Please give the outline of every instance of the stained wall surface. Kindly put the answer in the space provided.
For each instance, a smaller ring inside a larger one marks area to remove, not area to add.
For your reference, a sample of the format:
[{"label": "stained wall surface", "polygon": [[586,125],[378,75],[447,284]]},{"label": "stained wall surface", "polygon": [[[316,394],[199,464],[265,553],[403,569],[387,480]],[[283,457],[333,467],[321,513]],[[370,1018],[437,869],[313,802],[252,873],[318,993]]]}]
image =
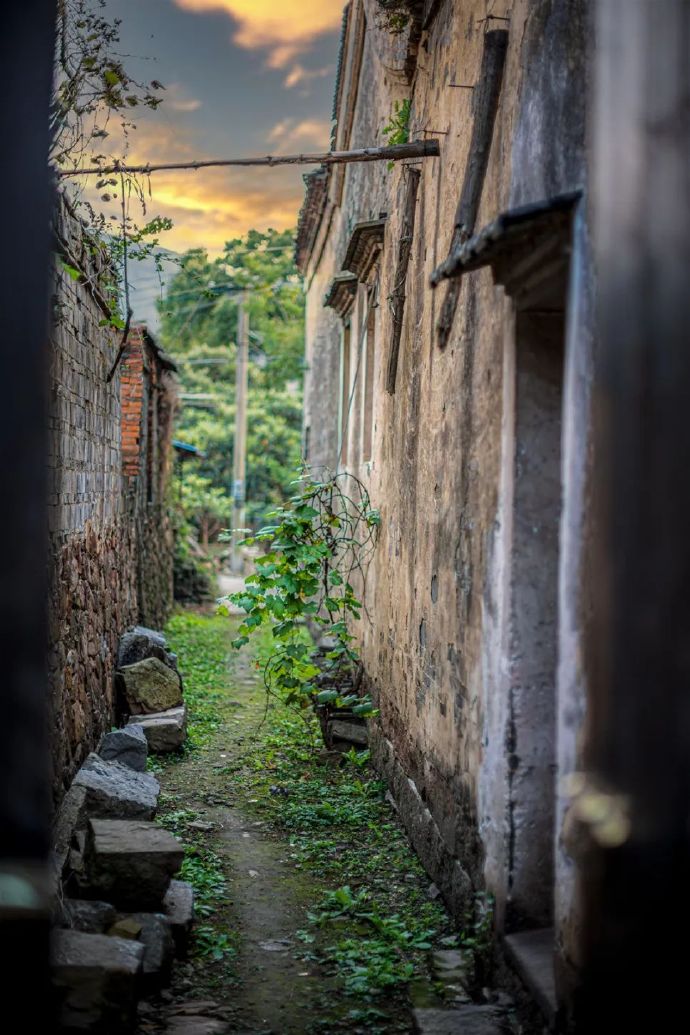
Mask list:
[{"label": "stained wall surface", "polygon": [[[442,156],[414,162],[420,176],[395,393],[386,393],[396,272],[409,162],[389,169],[382,163],[334,167],[303,264],[307,285],[307,409],[312,457],[348,469],[362,479],[381,513],[381,533],[365,586],[371,620],[358,628],[367,680],[380,710],[373,748],[422,858],[452,907],[460,914],[478,888],[495,893],[499,930],[554,923],[561,987],[565,989],[577,962],[578,916],[572,858],[561,834],[568,802],[559,796],[560,778],[577,768],[586,695],[578,660],[583,625],[582,586],[592,368],[591,274],[587,231],[584,109],[589,51],[588,4],[582,0],[520,0],[487,7],[510,21],[486,21],[487,3],[471,0],[425,5],[430,20],[416,32],[390,33],[376,0],[353,0],[346,20],[336,102],[338,148],[381,144],[396,103],[411,99],[410,138],[438,137]],[[539,202],[564,192],[581,191],[569,230],[570,263],[559,304],[550,305],[550,320],[558,323],[553,357],[531,358],[518,327],[518,307],[487,267],[465,275],[448,346],[439,350],[435,327],[446,288],[430,289],[429,275],[448,253],[473,125],[473,91],[452,85],[478,81],[486,28],[509,30],[506,64],[476,231],[513,206]],[[380,257],[359,285],[348,315],[350,354],[343,363],[343,320],[322,303],[343,263],[356,224],[385,219]],[[541,511],[531,512],[524,494],[542,472],[548,481]],[[531,639],[541,653],[524,664],[517,645]],[[535,877],[533,844],[545,846],[548,862]],[[363,431],[369,417],[373,430],[371,457],[364,456]],[[526,473],[519,452],[529,441],[535,469]],[[540,605],[530,614],[524,602],[537,599]],[[349,371],[345,394],[341,371]],[[373,329],[374,349],[365,348]]]}]

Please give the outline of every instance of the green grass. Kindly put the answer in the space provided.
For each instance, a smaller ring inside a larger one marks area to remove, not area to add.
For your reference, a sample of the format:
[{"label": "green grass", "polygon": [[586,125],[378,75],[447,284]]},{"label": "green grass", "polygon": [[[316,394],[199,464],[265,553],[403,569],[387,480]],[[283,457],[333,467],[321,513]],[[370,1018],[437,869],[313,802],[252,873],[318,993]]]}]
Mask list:
[{"label": "green grass", "polygon": [[[408,985],[412,978],[430,980],[428,961],[430,949],[469,946],[467,936],[459,935],[441,903],[428,898],[429,880],[385,798],[385,787],[370,766],[368,752],[352,752],[339,759],[324,750],[317,721],[309,709],[299,713],[272,701],[266,709],[259,671],[253,703],[242,712],[244,743],[231,761],[195,777],[204,788],[232,800],[242,811],[264,821],[264,829],[286,844],[286,855],[314,889],[314,900],[297,935],[305,961],[319,965],[345,996],[336,1020],[324,1021],[327,1031],[349,1030],[352,1024],[364,1025],[367,1031],[403,1032],[409,1029]],[[232,670],[238,659],[228,657],[231,628],[228,618],[185,613],[174,616],[167,628],[168,638],[180,657],[190,721],[190,744],[176,761],[202,759],[206,748],[215,756],[216,747],[238,733],[237,712],[232,709]],[[194,885],[201,919],[193,951],[201,966],[211,974],[232,973],[228,968],[238,948],[237,935],[230,933],[224,901],[228,891],[221,861],[189,825],[196,815],[183,800],[179,793],[164,800],[162,822],[180,834],[187,846],[182,876]],[[254,649],[259,668],[270,647],[269,631]]]},{"label": "green grass", "polygon": [[193,751],[208,744],[223,723],[223,707],[227,698],[228,674],[228,618],[207,616],[189,612],[175,614],[168,624],[166,632],[172,647],[179,655],[184,677],[185,699],[188,711],[188,741],[186,749]]},{"label": "green grass", "polygon": [[316,902],[308,917],[309,927],[300,932],[305,958],[338,970],[345,994],[370,999],[406,985],[414,974],[426,974],[428,950],[459,944],[452,923],[443,907],[427,897],[429,880],[385,800],[385,788],[368,764],[368,753],[353,752],[340,763],[314,749],[318,733],[316,721],[275,705],[267,713],[261,739],[244,759],[225,768],[233,792],[246,798],[252,809],[288,840],[293,864],[333,890]]}]

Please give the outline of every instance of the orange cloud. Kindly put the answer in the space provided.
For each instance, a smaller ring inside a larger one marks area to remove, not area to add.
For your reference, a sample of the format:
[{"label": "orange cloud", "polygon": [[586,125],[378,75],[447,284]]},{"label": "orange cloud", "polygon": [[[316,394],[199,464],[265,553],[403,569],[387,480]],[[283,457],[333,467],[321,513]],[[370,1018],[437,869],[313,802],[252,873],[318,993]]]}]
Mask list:
[{"label": "orange cloud", "polygon": [[269,53],[268,63],[271,68],[284,68],[299,54],[304,52],[314,40],[325,33],[336,30],[341,23],[344,0],[283,0],[282,5],[274,0],[174,0],[179,7],[194,12],[221,11],[226,13],[237,25],[233,40],[240,47],[251,50],[266,49]]},{"label": "orange cloud", "polygon": [[[173,229],[160,236],[161,247],[181,252],[197,246],[218,255],[227,240],[243,235],[250,229],[284,229],[295,226],[303,197],[302,168],[283,167],[242,169],[227,168],[157,172],[143,182],[147,211],[144,216],[133,194],[129,202],[130,217],[139,225],[157,215],[173,219]],[[127,159],[131,163],[188,161],[219,156],[209,154],[196,143],[198,130],[193,126],[166,123],[152,117],[140,119],[137,131],[131,138]],[[280,152],[326,146],[329,130],[327,122],[287,119],[273,127],[270,133],[272,149]],[[119,184],[105,188],[112,196],[109,202],[101,201],[103,190],[96,190],[93,177],[81,184],[81,196],[113,218],[116,225],[119,218]],[[115,131],[112,138],[113,154],[122,153],[124,142]]]}]

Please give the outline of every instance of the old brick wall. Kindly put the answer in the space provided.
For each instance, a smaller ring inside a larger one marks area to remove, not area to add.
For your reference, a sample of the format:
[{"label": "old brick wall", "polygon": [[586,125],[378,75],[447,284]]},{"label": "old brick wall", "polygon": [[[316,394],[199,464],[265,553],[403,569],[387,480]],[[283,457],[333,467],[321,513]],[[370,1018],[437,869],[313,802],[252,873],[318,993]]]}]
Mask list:
[{"label": "old brick wall", "polygon": [[[338,148],[380,144],[396,100],[412,99],[410,137],[438,132],[442,157],[418,163],[421,174],[395,395],[387,395],[385,381],[392,329],[391,306],[406,180],[406,166],[362,165],[333,170],[319,230],[305,266],[307,281],[307,349],[313,373],[306,392],[332,391],[309,406],[312,444],[320,438],[319,415],[324,415],[324,441],[332,443],[338,392],[331,389],[341,347],[340,333],[322,302],[342,263],[355,223],[386,216],[383,250],[369,285],[374,288],[374,440],[371,458],[362,457],[363,392],[353,379],[360,344],[355,335],[350,364],[352,408],[346,466],[365,482],[382,518],[380,539],[367,579],[368,620],[358,629],[367,679],[382,713],[373,740],[378,763],[391,785],[418,851],[449,901],[460,913],[473,888],[489,887],[497,897],[499,926],[509,912],[516,868],[515,834],[529,840],[528,828],[518,829],[517,798],[544,741],[557,742],[553,771],[559,777],[577,768],[585,690],[577,656],[582,629],[581,580],[592,364],[592,278],[584,210],[575,218],[563,393],[563,481],[558,629],[559,663],[550,685],[558,684],[556,714],[526,716],[524,740],[516,744],[510,680],[511,592],[516,576],[510,553],[514,502],[516,329],[513,304],[487,268],[465,276],[452,333],[445,352],[437,348],[435,326],[445,288],[432,292],[428,275],[447,253],[471,135],[473,91],[450,86],[477,82],[488,5],[481,0],[440,3],[420,42],[418,65],[410,76],[406,34],[392,35],[382,26],[377,0],[353,0],[339,83]],[[587,3],[582,0],[519,0],[492,6],[490,12],[511,18],[488,26],[510,30],[505,75],[476,230],[508,208],[586,186],[584,105],[587,77]],[[557,948],[564,969],[577,958],[577,913],[572,863],[558,826],[554,829]],[[351,317],[352,328],[362,328],[368,305],[366,286],[360,284]],[[561,825],[566,804],[559,800],[557,823]]]},{"label": "old brick wall", "polygon": [[173,375],[174,366],[166,355],[162,353],[144,327],[133,327],[122,361],[121,382],[122,427],[122,460],[127,512],[134,524],[137,547],[137,581],[140,622],[157,628],[164,623],[173,606],[173,580],[172,569],[173,535],[168,512],[167,495],[172,463],[170,448],[176,393]]},{"label": "old brick wall", "polygon": [[165,620],[172,601],[171,543],[161,510],[149,512],[125,493],[119,370],[109,383],[107,379],[118,350],[119,334],[101,326],[105,303],[98,286],[106,259],[86,247],[78,219],[61,199],[54,217],[56,248],[67,264],[86,273],[91,283],[73,279],[61,263],[56,264],[50,381],[49,522],[49,558],[52,591],[48,602],[50,643],[49,672],[52,697],[54,784],[56,798],[113,719],[113,676],[119,635],[128,627],[143,619],[159,625]]}]

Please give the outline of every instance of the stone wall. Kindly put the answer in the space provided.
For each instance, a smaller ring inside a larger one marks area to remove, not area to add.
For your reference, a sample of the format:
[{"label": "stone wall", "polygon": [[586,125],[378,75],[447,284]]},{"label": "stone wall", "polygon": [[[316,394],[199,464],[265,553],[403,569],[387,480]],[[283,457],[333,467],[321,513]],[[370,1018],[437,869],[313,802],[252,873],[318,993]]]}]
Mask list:
[{"label": "stone wall", "polygon": [[[437,345],[436,324],[446,287],[431,291],[428,276],[447,255],[472,132],[474,91],[449,85],[475,83],[480,73],[487,9],[483,0],[427,5],[432,14],[420,42],[384,29],[376,0],[352,0],[340,68],[336,146],[340,149],[381,143],[396,101],[411,98],[410,138],[437,133],[442,157],[415,163],[421,171],[395,393],[385,391],[392,332],[391,306],[408,174],[404,165],[365,164],[332,170],[318,228],[302,263],[307,279],[307,408],[312,456],[332,458],[342,438],[348,467],[365,483],[382,518],[380,539],[367,579],[368,620],[357,629],[369,685],[381,712],[373,752],[394,791],[417,849],[451,907],[461,914],[474,889],[488,887],[496,896],[499,930],[556,922],[556,950],[563,973],[577,957],[577,907],[571,860],[561,834],[567,802],[557,796],[557,780],[577,768],[585,691],[577,653],[583,627],[581,580],[592,374],[592,275],[588,248],[586,202],[576,206],[571,234],[569,279],[552,308],[560,329],[558,386],[542,384],[543,362],[528,363],[530,353],[547,345],[545,334],[518,322],[518,308],[487,267],[464,276],[450,340],[443,352]],[[509,28],[505,72],[476,231],[507,209],[586,187],[584,103],[587,82],[588,6],[584,0],[518,0],[509,7],[510,22],[490,22],[489,28]],[[386,218],[381,254],[356,291],[349,321],[350,364],[342,364],[343,330],[323,301],[341,267],[356,224]],[[549,478],[527,470],[521,448],[535,437],[549,436],[543,455]],[[333,387],[334,371],[349,367],[350,420],[338,423],[340,384]],[[529,871],[536,847],[552,860],[541,875],[538,903]],[[546,492],[537,520],[530,525],[530,479]],[[550,640],[528,666],[526,644],[541,631]],[[369,456],[363,437],[368,420],[373,423],[373,447]],[[559,543],[540,569],[540,549]],[[522,548],[532,534],[530,565]],[[420,58],[410,72],[410,53]]]},{"label": "stone wall", "polygon": [[[162,492],[167,471],[168,420],[159,452],[154,459],[162,495],[151,506],[143,505],[135,489],[138,479],[123,480],[120,369],[107,381],[118,351],[120,334],[100,325],[108,309],[100,287],[108,264],[105,255],[87,248],[80,223],[62,198],[55,213],[54,227],[57,250],[62,259],[56,264],[52,343],[49,470],[49,559],[51,572],[49,673],[53,702],[54,787],[56,799],[113,719],[113,677],[119,635],[138,620],[161,625],[172,603],[172,547]],[[161,409],[170,408],[168,385],[161,391]],[[85,274],[76,280],[64,264]],[[148,392],[146,371],[142,371],[142,393]]]}]

